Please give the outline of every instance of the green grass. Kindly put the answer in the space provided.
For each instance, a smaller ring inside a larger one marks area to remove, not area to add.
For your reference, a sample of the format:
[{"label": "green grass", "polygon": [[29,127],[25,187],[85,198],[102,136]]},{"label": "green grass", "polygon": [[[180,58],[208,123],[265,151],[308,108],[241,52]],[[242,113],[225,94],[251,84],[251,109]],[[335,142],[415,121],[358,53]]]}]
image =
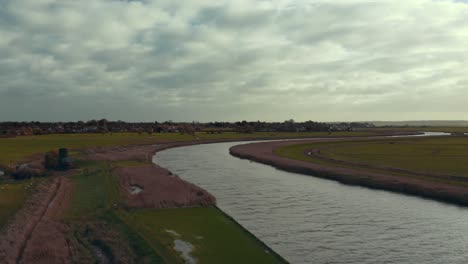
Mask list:
[{"label": "green grass", "polygon": [[122,198],[119,189],[116,177],[111,174],[111,168],[110,163],[104,162],[91,161],[87,162],[82,162],[79,164],[84,170],[71,178],[75,185],[75,191],[73,195],[68,209],[65,215],[65,219],[72,219],[89,218],[113,207],[114,204],[118,204]]},{"label": "green grass", "polygon": [[[153,247],[166,252],[162,255],[177,255],[174,249],[174,240],[178,239],[191,243],[194,247],[192,254],[200,263],[281,263],[281,261],[272,254],[265,252],[265,248],[259,243],[247,234],[234,222],[228,218],[220,211],[216,208],[180,208],[178,209],[142,210],[133,211],[128,217],[132,223],[139,228],[140,231]],[[167,230],[175,231],[179,236],[167,232]],[[178,261],[173,259],[169,258],[169,261]]]},{"label": "green grass", "polygon": [[465,176],[468,176],[468,137],[461,137],[459,138],[439,138],[427,139],[390,141],[377,141],[355,144],[336,145],[322,150],[321,155],[325,157],[357,163],[364,163],[376,166],[385,167],[395,167],[413,171]]},{"label": "green grass", "polygon": [[127,225],[123,220],[127,213],[122,211],[116,210],[109,210],[99,217],[105,220],[108,224],[119,230],[127,239],[138,259],[144,261],[139,261],[139,263],[150,263],[155,264],[160,263],[164,263],[163,259],[158,254],[145,239],[137,232],[135,227]]},{"label": "green grass", "polygon": [[8,183],[0,184],[0,230],[14,214],[24,203],[29,195],[34,184],[32,181],[25,181],[18,183]]},{"label": "green grass", "polygon": [[80,149],[93,147],[131,144],[135,144],[149,142],[157,140],[155,136],[142,135],[127,133],[116,133],[112,134],[60,134],[54,135],[28,136],[12,138],[0,138],[0,164],[7,164],[11,162],[16,162],[25,160],[30,156],[37,153],[42,153],[62,147],[66,147],[72,149]]},{"label": "green grass", "polygon": [[[397,168],[420,173],[433,173],[447,175],[468,176],[468,137],[434,137],[432,138],[407,138],[379,140],[332,142],[292,145],[280,148],[274,151],[278,155],[294,159],[306,161],[319,164],[366,169],[361,166],[351,164],[366,164],[370,165],[374,168]],[[304,154],[305,151],[319,147],[321,157],[349,162],[347,166],[336,162],[310,157]]]}]

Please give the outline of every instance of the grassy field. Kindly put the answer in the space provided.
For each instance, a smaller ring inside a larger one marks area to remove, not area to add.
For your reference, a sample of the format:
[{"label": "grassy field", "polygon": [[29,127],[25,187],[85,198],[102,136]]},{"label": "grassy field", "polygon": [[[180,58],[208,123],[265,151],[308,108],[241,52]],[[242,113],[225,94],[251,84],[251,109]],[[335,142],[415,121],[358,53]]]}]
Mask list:
[{"label": "grassy field", "polygon": [[[150,135],[146,134],[126,133],[100,134],[64,134],[33,136],[28,136],[12,138],[0,138],[0,163],[5,165],[26,160],[33,154],[42,153],[62,147],[66,147],[72,149],[83,149],[92,147],[122,145],[184,141],[191,141],[196,139],[203,140],[226,139],[253,138],[272,138],[295,137],[320,137],[329,135],[323,132],[297,133],[273,133],[261,132],[249,134],[227,132],[220,134],[197,133],[195,137],[188,135],[184,135],[177,133],[161,133]],[[374,135],[374,132],[336,132],[331,136],[359,136]]]},{"label": "grassy field", "polygon": [[[4,138],[0,139],[0,164],[7,164],[11,162],[16,162],[26,160],[30,156],[37,153],[42,153],[62,147],[67,147],[71,149],[80,149],[92,147],[117,145],[134,144],[156,141],[157,137],[145,135],[140,135],[133,133],[115,133],[113,134],[61,134],[54,135],[28,136],[12,138]],[[187,139],[181,135],[176,135],[178,136],[177,140],[191,140],[187,135]]]},{"label": "grassy field", "polygon": [[325,157],[359,163],[364,163],[379,166],[404,168],[413,171],[457,175],[464,175],[468,177],[468,143],[468,137],[462,137],[460,138],[441,138],[410,140],[386,141],[376,141],[367,143],[343,145],[326,148],[321,151],[321,155]]},{"label": "grassy field", "polygon": [[[364,167],[357,165],[353,166],[352,164],[366,164],[370,165],[374,168],[399,168],[420,173],[427,173],[449,175],[464,176],[468,177],[468,137],[435,137],[431,138],[408,138],[362,141],[351,141],[293,145],[281,148],[276,150],[277,154],[286,157],[325,165],[340,166],[364,169]],[[315,158],[304,154],[307,150],[316,148],[320,149],[320,156],[325,158],[343,161],[347,161],[347,165],[327,160]]]},{"label": "grassy field", "polygon": [[0,185],[0,229],[8,220],[23,204],[30,193],[34,184],[31,180],[18,183],[12,183],[4,184]]}]

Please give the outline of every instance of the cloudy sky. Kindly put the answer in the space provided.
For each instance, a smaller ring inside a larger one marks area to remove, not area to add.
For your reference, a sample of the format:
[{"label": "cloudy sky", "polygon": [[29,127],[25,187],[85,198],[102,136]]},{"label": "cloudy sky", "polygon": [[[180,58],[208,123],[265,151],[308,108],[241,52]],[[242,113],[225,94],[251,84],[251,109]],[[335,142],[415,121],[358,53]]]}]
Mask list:
[{"label": "cloudy sky", "polygon": [[115,0],[0,0],[0,120],[84,120],[103,117],[114,120],[180,121],[243,120],[283,120],[287,119],[328,121],[369,120],[468,119],[468,5],[467,1],[437,0],[274,0],[270,1],[248,0],[192,0],[188,1],[158,0],[131,1]]}]

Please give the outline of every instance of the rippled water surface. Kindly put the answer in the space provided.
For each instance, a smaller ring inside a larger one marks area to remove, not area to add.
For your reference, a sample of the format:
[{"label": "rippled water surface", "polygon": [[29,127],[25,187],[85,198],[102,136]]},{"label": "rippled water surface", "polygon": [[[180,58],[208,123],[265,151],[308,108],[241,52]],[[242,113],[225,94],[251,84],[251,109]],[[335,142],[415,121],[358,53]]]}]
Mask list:
[{"label": "rippled water surface", "polygon": [[249,230],[292,263],[464,263],[468,263],[468,209],[409,196],[343,185],[336,182],[277,170],[271,167],[229,156],[228,148],[239,143],[222,143],[175,148],[158,153],[153,160],[158,164],[169,169],[177,175],[206,189],[216,196],[219,206]]}]

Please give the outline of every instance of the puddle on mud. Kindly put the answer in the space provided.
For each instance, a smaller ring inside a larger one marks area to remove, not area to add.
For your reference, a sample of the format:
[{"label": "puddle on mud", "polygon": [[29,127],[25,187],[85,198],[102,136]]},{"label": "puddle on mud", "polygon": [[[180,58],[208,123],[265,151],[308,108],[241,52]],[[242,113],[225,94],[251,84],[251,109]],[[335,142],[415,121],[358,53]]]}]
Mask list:
[{"label": "puddle on mud", "polygon": [[130,186],[130,191],[132,195],[135,195],[140,193],[143,192],[144,189],[141,187],[137,185],[134,185]]},{"label": "puddle on mud", "polygon": [[184,262],[190,264],[195,264],[197,263],[195,259],[189,254],[191,253],[193,249],[193,245],[190,243],[185,241],[179,240],[175,240],[174,243],[174,249],[180,253],[181,253],[182,258],[186,261]]}]

